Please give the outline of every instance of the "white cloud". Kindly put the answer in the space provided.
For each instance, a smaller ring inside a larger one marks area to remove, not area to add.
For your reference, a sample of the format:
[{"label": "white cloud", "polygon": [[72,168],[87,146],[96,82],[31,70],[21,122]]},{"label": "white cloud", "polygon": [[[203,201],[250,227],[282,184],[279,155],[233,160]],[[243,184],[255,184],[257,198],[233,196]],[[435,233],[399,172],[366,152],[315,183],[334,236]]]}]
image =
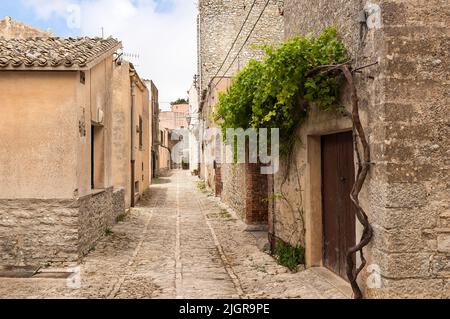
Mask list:
[{"label": "white cloud", "polygon": [[65,15],[68,5],[70,5],[70,0],[23,0],[23,4],[24,4],[26,8],[30,8],[34,9],[36,17],[42,19],[46,20],[50,19],[54,15]]},{"label": "white cloud", "polygon": [[152,0],[83,0],[79,1],[61,0],[23,0],[29,7],[33,8],[37,16],[42,19],[50,19],[55,15],[64,17],[68,16],[67,8],[74,3],[79,3],[81,10],[81,35],[92,36],[100,36],[103,28],[106,37],[110,35],[121,40],[124,45],[124,52],[139,54],[139,59],[134,61],[141,77],[153,79],[159,90],[161,102],[168,102],[186,96],[196,70],[196,40],[196,5],[193,0],[158,0],[161,1],[173,1],[173,9],[167,12],[156,12],[157,4]]}]

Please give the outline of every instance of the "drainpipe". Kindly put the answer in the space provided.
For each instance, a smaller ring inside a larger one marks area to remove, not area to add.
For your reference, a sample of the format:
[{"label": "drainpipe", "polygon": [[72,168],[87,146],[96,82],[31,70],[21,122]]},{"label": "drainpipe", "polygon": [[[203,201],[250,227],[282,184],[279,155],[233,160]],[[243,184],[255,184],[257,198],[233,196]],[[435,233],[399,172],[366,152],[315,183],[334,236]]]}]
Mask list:
[{"label": "drainpipe", "polygon": [[135,91],[136,85],[134,79],[134,77],[131,77],[131,207],[135,207],[135,151],[134,153],[135,146],[135,120],[134,116],[135,112]]}]

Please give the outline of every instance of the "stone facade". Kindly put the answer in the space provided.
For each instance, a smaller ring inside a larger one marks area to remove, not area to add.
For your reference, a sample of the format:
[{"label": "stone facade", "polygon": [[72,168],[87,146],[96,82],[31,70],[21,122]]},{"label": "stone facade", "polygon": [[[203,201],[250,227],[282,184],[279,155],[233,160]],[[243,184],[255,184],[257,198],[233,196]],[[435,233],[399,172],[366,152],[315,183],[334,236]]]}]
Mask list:
[{"label": "stone facade", "polygon": [[0,248],[1,254],[0,265],[25,265],[44,266],[49,264],[56,265],[65,265],[77,263],[87,253],[92,249],[96,241],[104,235],[106,230],[114,224],[118,215],[124,213],[124,191],[110,189],[78,199],[54,200],[29,200],[25,199],[5,200],[0,200]]},{"label": "stone facade", "polygon": [[53,36],[51,32],[41,30],[25,24],[21,22],[12,20],[12,18],[7,15],[4,19],[0,20],[0,37],[3,37],[7,39],[14,38],[18,38],[41,37],[51,37]]},{"label": "stone facade", "polygon": [[150,176],[149,180],[151,185],[152,179],[157,177],[158,166],[159,148],[159,115],[160,111],[159,106],[159,93],[157,88],[155,84],[152,80],[144,80],[145,83],[149,91],[150,105],[149,104],[150,116],[151,118],[149,122],[150,128],[149,132],[150,136],[149,139],[151,143],[151,154],[149,157],[149,167],[151,167]]},{"label": "stone facade", "polygon": [[[254,0],[200,0],[199,3],[198,33],[199,67],[199,79],[200,93],[207,88],[208,84],[217,72],[221,64],[231,47]],[[272,44],[280,42],[283,37],[284,31],[282,11],[283,5],[283,1],[277,0],[271,0],[262,17],[255,28],[251,36],[236,60],[226,74],[224,73],[238,52],[256,22],[258,17],[262,11],[265,1],[257,1],[239,38],[230,53],[228,61],[222,69],[218,76],[232,76],[237,71],[246,65],[250,58],[257,58],[261,56],[261,51],[254,46],[265,44]]]},{"label": "stone facade", "polygon": [[[228,1],[216,0],[201,0],[199,4],[198,28],[199,76],[198,84],[201,121],[201,125],[206,131],[217,126],[211,119],[220,93],[226,91],[232,81],[231,77],[246,65],[250,59],[261,58],[262,52],[257,45],[268,44],[272,45],[281,42],[284,36],[283,11],[283,1],[271,0],[265,10],[257,24],[257,20],[265,5],[266,1],[257,1],[252,9],[253,0],[232,0]],[[203,140],[201,157],[200,176],[206,181],[208,186],[218,195],[246,221],[250,224],[267,224],[267,188],[265,183],[259,183],[250,166],[241,164],[235,165],[228,163],[214,166],[214,159],[220,151],[221,142],[216,134],[211,134]],[[250,11],[249,18],[235,44],[231,50],[232,45],[241,28],[246,17]],[[220,68],[229,51],[229,55],[221,70]],[[247,42],[245,42],[255,24],[256,25]],[[256,186],[253,192],[249,186]],[[244,45],[242,51],[238,54],[239,50]]]},{"label": "stone facade", "polygon": [[[16,43],[23,46],[20,53],[5,54],[4,61],[25,59],[26,48],[32,52],[41,45],[51,46],[63,55],[69,42],[77,44],[74,54],[81,57],[74,60],[72,67],[64,66],[64,70],[59,70],[58,65],[49,63],[48,50],[40,50],[41,58],[47,63],[23,65],[23,69],[9,68],[7,62],[0,71],[0,86],[4,88],[2,95],[0,126],[0,209],[0,265],[36,265],[76,263],[93,247],[95,243],[115,221],[117,216],[130,207],[131,192],[131,135],[134,131],[136,191],[141,194],[148,188],[150,171],[149,95],[146,87],[129,64],[113,61],[113,55],[121,46],[119,41],[112,39],[59,39],[31,38],[26,40],[1,40],[5,43]],[[79,64],[82,56],[95,60],[88,66]],[[132,96],[135,108],[133,125],[131,119],[131,106]]]},{"label": "stone facade", "polygon": [[222,201],[226,203],[238,214],[241,219],[245,220],[245,208],[246,192],[247,188],[245,176],[245,164],[222,164],[223,189],[221,197]]},{"label": "stone facade", "polygon": [[159,138],[160,143],[158,153],[158,163],[157,176],[163,176],[167,175],[171,168],[172,158],[171,160],[170,143],[170,134],[169,129],[160,127]]},{"label": "stone facade", "polygon": [[[449,138],[449,103],[445,92],[449,92],[449,25],[444,22],[450,19],[449,7],[443,2],[437,1],[428,2],[412,0],[348,1],[328,1],[285,0],[286,37],[320,31],[330,25],[337,25],[340,35],[358,66],[379,62],[377,66],[364,69],[361,74],[356,75],[361,107],[361,116],[371,146],[373,166],[361,194],[361,202],[368,214],[375,233],[373,241],[366,250],[370,266],[379,268],[381,275],[381,288],[368,288],[367,273],[362,273],[360,283],[368,297],[390,297],[413,298],[418,297],[449,298],[449,266],[450,260],[449,245],[448,160]],[[274,179],[274,193],[282,193],[289,201],[276,199],[271,232],[294,245],[299,243],[305,245],[308,266],[321,265],[322,252],[321,221],[320,168],[320,135],[349,130],[353,124],[346,118],[313,110],[308,120],[297,132],[301,142],[296,145],[294,159]],[[367,17],[367,32],[360,28],[361,13],[365,10]],[[349,106],[349,98],[344,87],[342,103]],[[357,239],[362,230],[358,228]]]},{"label": "stone facade", "polygon": [[[125,205],[127,209],[130,208],[132,201],[132,175],[131,170],[132,132],[131,125],[133,125],[138,129],[133,130],[133,135],[134,181],[134,191],[135,201],[149,188],[152,165],[150,155],[151,150],[152,138],[150,131],[150,123],[152,119],[149,112],[150,99],[149,94],[149,90],[136,72],[133,65],[126,61],[123,61],[119,64],[114,65],[112,81],[112,180],[113,186],[124,188],[125,192]],[[133,121],[131,112],[133,108]]]}]

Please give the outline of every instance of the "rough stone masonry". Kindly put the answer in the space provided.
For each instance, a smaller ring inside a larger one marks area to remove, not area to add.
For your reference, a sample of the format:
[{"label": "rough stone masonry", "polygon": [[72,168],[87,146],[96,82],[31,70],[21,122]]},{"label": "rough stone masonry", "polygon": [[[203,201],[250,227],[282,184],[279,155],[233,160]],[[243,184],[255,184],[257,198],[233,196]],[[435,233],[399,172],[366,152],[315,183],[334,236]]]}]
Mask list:
[{"label": "rough stone masonry", "polygon": [[[449,165],[449,137],[450,43],[450,7],[447,1],[393,0],[379,0],[375,1],[347,0],[286,0],[284,9],[286,37],[320,31],[327,26],[336,25],[342,38],[350,52],[356,67],[376,62],[380,63],[356,75],[363,121],[371,145],[373,166],[361,196],[362,203],[368,213],[375,232],[374,242],[366,249],[369,256],[369,267],[360,282],[368,297],[435,298],[449,298],[450,290]],[[315,136],[352,128],[348,119],[313,111],[307,123],[297,132],[302,143],[296,146],[295,159],[291,166],[288,182],[284,189],[292,203],[305,211],[307,237],[301,232],[302,224],[283,201],[277,201],[275,207],[275,223],[272,232],[293,244],[305,244],[310,264],[320,264],[320,252],[315,255],[321,239],[311,211],[321,203],[315,194],[317,178],[313,173]],[[370,281],[378,272],[381,276],[381,286],[374,285]],[[275,191],[279,191],[283,170],[275,179]],[[343,87],[343,104],[349,106],[349,97]]]},{"label": "rough stone masonry", "polygon": [[[198,33],[199,71],[199,87],[202,117],[204,121],[204,128],[217,126],[210,120],[219,92],[227,88],[226,80],[247,64],[251,58],[260,59],[263,51],[257,47],[266,44],[272,45],[282,42],[284,35],[283,1],[277,0],[271,0],[257,24],[257,20],[263,9],[266,1],[256,1],[252,8],[253,0],[232,0],[228,1],[214,0],[201,0],[199,4]],[[262,224],[267,225],[268,212],[267,197],[267,176],[261,176],[253,173],[259,169],[247,164],[232,164],[228,163],[218,164],[214,167],[213,163],[207,162],[202,167],[202,175],[217,195],[232,208],[249,224]],[[221,142],[215,139],[206,142],[203,153],[216,152],[215,145]],[[242,26],[245,19],[250,11],[249,17],[233,48],[232,45]],[[244,42],[256,23],[254,30],[246,43]],[[229,51],[229,56],[220,70],[221,65]],[[208,86],[212,80],[216,81],[213,86]]]},{"label": "rough stone masonry", "polygon": [[77,199],[57,200],[26,199],[0,200],[0,248],[1,254],[0,265],[15,265],[20,266],[25,265],[44,266],[48,264],[54,265],[71,265],[76,264],[93,248],[95,244],[116,221],[116,217],[124,212],[124,190],[109,188],[104,191]]}]

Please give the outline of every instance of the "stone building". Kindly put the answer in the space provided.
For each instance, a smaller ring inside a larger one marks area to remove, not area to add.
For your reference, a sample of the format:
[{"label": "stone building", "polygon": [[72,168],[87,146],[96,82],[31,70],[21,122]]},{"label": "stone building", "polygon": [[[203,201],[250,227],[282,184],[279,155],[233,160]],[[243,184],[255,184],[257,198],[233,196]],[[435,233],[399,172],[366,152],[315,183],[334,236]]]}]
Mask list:
[{"label": "stone building", "polygon": [[159,123],[160,127],[164,128],[173,129],[184,129],[188,127],[189,107],[189,103],[183,103],[181,104],[171,104],[171,111],[161,111],[159,117]]},{"label": "stone building", "polygon": [[[286,38],[309,33],[317,33],[329,26],[336,25],[340,36],[348,49],[356,67],[372,65],[355,74],[360,103],[362,121],[371,147],[371,169],[360,196],[360,200],[374,230],[374,237],[365,252],[368,263],[358,281],[367,298],[450,298],[450,235],[448,182],[449,116],[449,35],[450,7],[443,1],[430,2],[410,0],[349,1],[333,0],[319,1],[297,0],[284,0],[284,29]],[[291,245],[305,247],[307,267],[325,267],[345,279],[345,253],[360,240],[362,228],[354,216],[349,196],[355,174],[356,158],[352,133],[352,122],[348,117],[319,111],[313,108],[307,120],[297,131],[298,141],[294,149],[293,160],[281,159],[281,170],[267,180],[267,189],[256,188],[257,193],[270,197],[266,207],[259,207],[260,213],[267,209],[270,238],[281,240]],[[218,94],[208,89],[211,74],[215,74],[213,61],[221,62],[221,46],[208,38],[227,39],[236,33],[224,29],[221,20],[225,12],[217,12],[220,1],[205,1],[200,3],[199,31],[200,47],[201,100],[200,107],[205,120]],[[247,177],[248,167],[235,165],[233,175],[223,165],[215,168],[207,161],[202,166],[202,175],[223,201],[238,211],[248,223],[255,220],[248,219],[249,192],[254,191],[256,177]],[[342,103],[349,110],[351,106],[350,96],[345,84],[342,88]],[[215,142],[213,137],[210,142],[206,141],[202,147],[206,148]],[[215,172],[220,178],[210,178]],[[206,121],[206,129],[213,124]],[[222,81],[228,81],[229,73]],[[221,78],[211,81],[216,84]]]},{"label": "stone building", "polygon": [[150,184],[150,172],[152,165],[150,155],[151,151],[152,137],[150,133],[150,123],[152,120],[149,107],[150,101],[149,94],[149,90],[139,76],[132,64],[126,61],[117,61],[113,70],[112,107],[113,125],[112,144],[113,152],[112,163],[113,183],[115,187],[119,186],[125,188],[125,208],[134,207],[136,203],[145,190],[147,190]]},{"label": "stone building", "polygon": [[53,37],[52,33],[48,31],[44,31],[25,24],[19,21],[12,20],[12,18],[7,15],[4,19],[0,20],[0,38],[2,37],[6,39],[17,38],[41,37]]},{"label": "stone building", "polygon": [[166,175],[170,171],[172,164],[170,144],[170,130],[167,128],[162,128],[161,126],[160,130],[159,135],[158,166],[158,170],[157,175],[162,176]]},{"label": "stone building", "polygon": [[189,99],[188,129],[189,129],[189,168],[192,174],[198,174],[200,170],[200,135],[199,137],[200,130],[199,111],[198,94],[197,85],[197,81],[195,80],[188,91]]},{"label": "stone building", "polygon": [[144,81],[147,86],[149,90],[150,96],[150,114],[151,118],[150,123],[151,128],[150,128],[151,154],[150,158],[151,164],[151,170],[150,183],[152,178],[156,178],[158,169],[159,146],[159,115],[160,111],[159,102],[159,93],[157,88],[154,82],[150,80],[146,80]]},{"label": "stone building", "polygon": [[[118,167],[126,166],[131,170],[127,156],[132,152],[127,146],[126,136],[136,131],[136,141],[139,134],[133,126],[125,122],[131,113],[130,109],[119,112],[118,108],[130,106],[132,86],[138,86],[139,80],[130,66],[117,64],[116,52],[121,48],[121,43],[115,39],[85,38],[72,39],[56,38],[30,38],[26,39],[0,39],[0,84],[3,89],[0,106],[0,181],[0,263],[4,265],[25,265],[62,264],[76,262],[92,248],[95,243],[125,210],[125,195],[128,191],[128,183],[113,171]],[[145,118],[145,100],[149,100],[145,86],[141,86],[136,93],[136,126],[138,114]],[[139,160],[145,163],[147,159],[143,155]],[[143,180],[142,189],[149,183]],[[143,147],[148,147],[148,142],[144,142]],[[137,163],[136,172],[141,172]],[[120,105],[119,100],[124,101],[124,106]]]},{"label": "stone building", "polygon": [[212,0],[200,0],[199,4],[198,27],[199,105],[201,134],[200,175],[217,196],[221,196],[222,200],[236,210],[247,223],[258,227],[262,225],[267,227],[268,210],[267,205],[261,208],[261,203],[267,199],[267,195],[256,190],[250,191],[250,184],[267,190],[267,179],[261,179],[253,173],[254,167],[244,164],[222,164],[214,160],[220,152],[221,139],[214,130],[217,126],[211,118],[220,93],[226,91],[231,83],[231,76],[247,64],[251,58],[261,58],[262,50],[257,47],[266,44],[275,44],[281,42],[284,36],[283,1],[271,0],[265,8],[266,1],[256,1],[254,5],[252,0],[232,0],[228,1]]},{"label": "stone building", "polygon": [[[448,54],[450,9],[444,2],[402,1],[329,1],[286,0],[284,9],[286,38],[311,32],[317,33],[327,26],[337,25],[339,32],[357,67],[378,62],[378,65],[363,69],[356,77],[361,107],[361,117],[372,151],[372,168],[360,197],[376,234],[366,252],[369,263],[359,282],[367,297],[423,297],[448,298],[450,294],[450,246],[448,178],[449,121],[449,101],[446,95],[450,88],[448,64],[450,60]],[[347,118],[313,110],[307,121],[298,131],[299,140],[295,149],[294,161],[287,163],[275,177],[273,193],[283,193],[287,200],[273,201],[270,228],[271,233],[293,245],[303,245],[306,249],[306,266],[325,266],[341,276],[345,275],[345,251],[359,241],[361,228],[353,216],[349,194],[355,169],[351,159],[355,160],[351,121]],[[350,98],[344,86],[342,103],[351,110]],[[380,273],[382,283],[374,286],[371,280]],[[344,216],[349,216],[345,226],[338,221]],[[287,182],[282,184],[288,167]]]},{"label": "stone building", "polygon": [[[159,125],[161,129],[168,129],[168,140],[167,144],[170,150],[171,156],[171,163],[169,166],[170,169],[178,169],[182,168],[182,162],[187,163],[189,160],[189,149],[185,145],[189,138],[188,129],[189,124],[188,120],[190,116],[189,111],[190,105],[187,103],[182,103],[178,104],[171,104],[171,111],[161,111],[159,119],[160,119]],[[166,159],[163,159],[162,163],[166,163]]]}]

